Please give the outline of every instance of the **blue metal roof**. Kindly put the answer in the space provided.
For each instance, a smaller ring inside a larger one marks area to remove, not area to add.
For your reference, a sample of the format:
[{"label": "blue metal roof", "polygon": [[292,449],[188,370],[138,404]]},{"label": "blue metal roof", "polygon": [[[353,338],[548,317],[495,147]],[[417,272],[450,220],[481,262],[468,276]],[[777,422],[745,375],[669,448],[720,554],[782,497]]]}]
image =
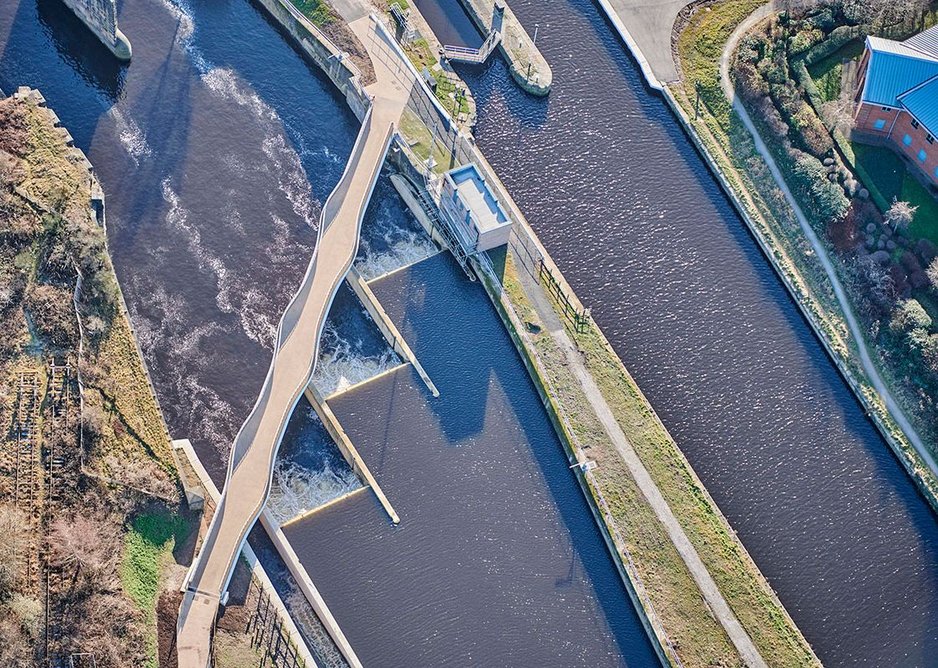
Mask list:
[{"label": "blue metal roof", "polygon": [[863,95],[863,100],[869,103],[899,107],[898,97],[918,85],[938,75],[938,60],[899,42],[872,37],[866,40],[871,53]]},{"label": "blue metal roof", "polygon": [[900,96],[899,100],[904,107],[923,125],[934,135],[938,130],[938,76]]}]

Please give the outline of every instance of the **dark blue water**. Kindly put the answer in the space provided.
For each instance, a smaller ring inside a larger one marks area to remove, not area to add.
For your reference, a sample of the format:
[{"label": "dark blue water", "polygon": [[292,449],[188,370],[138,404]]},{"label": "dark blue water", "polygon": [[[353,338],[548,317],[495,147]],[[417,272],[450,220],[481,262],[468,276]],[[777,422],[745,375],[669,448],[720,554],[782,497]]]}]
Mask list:
[{"label": "dark blue water", "polygon": [[442,394],[432,398],[410,366],[333,400],[330,404],[402,520],[394,528],[372,495],[355,495],[285,530],[365,665],[400,666],[453,665],[576,666],[653,665],[656,661],[547,416],[511,341],[481,286],[468,280],[449,255],[440,255],[371,285]]},{"label": "dark blue water", "polygon": [[560,266],[647,395],[825,665],[934,665],[938,656],[938,525],[934,516],[842,380],[663,100],[646,88],[637,67],[594,3],[584,0],[513,0],[511,6],[530,32],[539,23],[538,43],[553,68],[554,84],[548,99],[531,98],[512,86],[502,61],[464,72],[479,106],[478,142]]},{"label": "dark blue water", "polygon": [[[134,45],[134,61],[121,67],[56,0],[12,0],[0,4],[0,88],[9,91],[22,84],[39,87],[95,165],[107,196],[109,239],[118,274],[173,437],[190,437],[213,475],[222,474],[229,444],[251,406],[267,369],[275,325],[311,254],[321,204],[339,177],[359,126],[342,100],[318,71],[309,68],[259,11],[243,0],[124,0],[119,23]],[[395,530],[375,508],[358,523],[335,525],[317,541],[303,540],[297,548],[317,577],[336,567],[340,576],[320,583],[350,629],[355,648],[374,665],[647,665],[653,662],[647,641],[520,363],[484,295],[450,267],[437,278],[425,309],[460,307],[431,341],[422,333],[415,344],[437,346],[430,360],[447,396],[430,408],[422,384],[403,373],[387,377],[401,391],[396,418],[387,412],[392,406],[355,392],[340,401],[376,432],[420,424],[393,447],[409,457],[435,449],[461,457],[443,460],[437,476],[422,475],[422,489],[407,490],[396,483],[410,470],[390,467],[391,447],[369,450],[369,463],[386,478],[405,523]],[[302,412],[291,423],[285,458],[313,470],[330,464],[336,453],[323,445],[319,428]],[[385,345],[373,337],[359,311],[341,301],[334,327],[365,356]],[[485,350],[467,350],[472,368],[437,370],[439,355],[478,327]],[[382,179],[364,225],[407,219],[401,203]],[[379,253],[404,237],[384,232],[365,237]],[[411,588],[385,577],[379,592],[368,570],[408,575]],[[467,303],[442,300],[469,293]],[[420,288],[414,284],[406,297],[418,299]]]},{"label": "dark blue water", "polygon": [[482,44],[483,38],[479,31],[459,0],[413,0],[413,1],[441,44],[477,48]]}]

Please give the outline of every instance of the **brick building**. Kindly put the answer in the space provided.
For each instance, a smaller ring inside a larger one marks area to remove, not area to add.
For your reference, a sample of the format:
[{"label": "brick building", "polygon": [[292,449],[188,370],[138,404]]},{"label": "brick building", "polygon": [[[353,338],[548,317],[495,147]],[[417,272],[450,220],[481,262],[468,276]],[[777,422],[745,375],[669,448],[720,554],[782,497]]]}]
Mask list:
[{"label": "brick building", "polygon": [[860,66],[856,100],[858,104],[855,117],[854,138],[860,141],[885,144],[902,154],[924,174],[932,184],[938,186],[938,59],[938,25],[901,42],[875,37],[868,37]]}]

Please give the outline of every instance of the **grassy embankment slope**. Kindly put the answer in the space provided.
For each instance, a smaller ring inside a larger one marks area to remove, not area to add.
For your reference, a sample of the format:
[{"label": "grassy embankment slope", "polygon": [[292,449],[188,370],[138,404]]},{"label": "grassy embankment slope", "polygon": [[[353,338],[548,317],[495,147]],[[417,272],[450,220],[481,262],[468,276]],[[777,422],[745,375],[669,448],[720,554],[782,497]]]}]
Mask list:
[{"label": "grassy embankment slope", "polygon": [[[19,370],[33,370],[42,376],[43,407],[39,413],[37,452],[56,451],[54,477],[45,466],[36,485],[45,491],[53,484],[57,492],[38,495],[33,510],[39,518],[30,528],[32,541],[50,546],[41,556],[42,569],[57,574],[50,587],[51,622],[59,633],[48,646],[51,658],[78,652],[93,653],[98,666],[156,665],[155,594],[174,564],[165,558],[167,539],[150,530],[155,523],[169,522],[180,537],[190,526],[179,514],[175,467],[166,431],[123,307],[102,230],[90,209],[93,183],[81,158],[69,148],[47,112],[32,98],[0,100],[0,198],[0,293],[1,297],[0,370],[5,391],[0,412],[9,439],[16,401],[15,384]],[[19,582],[24,591],[0,592],[0,614],[6,629],[4,651],[13,661],[22,647],[45,652],[43,641],[13,609],[2,606],[3,599],[37,595],[28,580]],[[48,391],[49,361],[70,365],[72,376],[58,399]],[[85,388],[82,412],[74,369],[80,369]],[[76,306],[72,295],[79,271],[83,281]],[[15,504],[4,494],[4,511]]]},{"label": "grassy embankment slope", "polygon": [[[923,462],[889,413],[877,392],[872,387],[860,363],[856,342],[851,338],[828,278],[805,236],[791,208],[755,147],[752,137],[730,105],[720,86],[719,63],[723,49],[734,29],[763,2],[756,0],[721,0],[708,6],[709,11],[697,11],[679,36],[676,44],[683,82],[672,87],[672,93],[684,110],[697,136],[740,201],[752,226],[781,274],[856,391],[868,406],[877,424],[897,451],[927,497],[934,500],[938,494],[938,481]],[[906,414],[926,437],[935,426],[924,424],[905,398]],[[879,363],[880,371],[892,388],[902,387],[901,379],[894,377],[893,370]],[[700,81],[701,115],[694,119],[695,81]],[[866,343],[874,348],[874,353],[884,354],[868,339]],[[931,12],[926,18],[927,24],[935,21]],[[886,169],[878,163],[873,169]]]},{"label": "grassy embankment slope", "polygon": [[[712,616],[689,571],[607,435],[561,352],[525,291],[517,272],[523,270],[509,253],[503,275],[504,295],[525,325],[546,377],[539,381],[551,396],[550,408],[560,416],[562,437],[572,446],[580,443],[586,456],[599,464],[592,473],[596,486],[590,488],[599,508],[609,507],[604,520],[612,535],[620,536],[622,543],[616,546],[624,563],[632,565],[642,588],[683,666],[740,665],[741,659],[720,625]],[[729,605],[770,666],[817,665],[816,658],[741,545],[660,420],[597,326],[592,322],[577,331],[563,315],[558,303],[553,305],[621,427],[693,543]]]}]

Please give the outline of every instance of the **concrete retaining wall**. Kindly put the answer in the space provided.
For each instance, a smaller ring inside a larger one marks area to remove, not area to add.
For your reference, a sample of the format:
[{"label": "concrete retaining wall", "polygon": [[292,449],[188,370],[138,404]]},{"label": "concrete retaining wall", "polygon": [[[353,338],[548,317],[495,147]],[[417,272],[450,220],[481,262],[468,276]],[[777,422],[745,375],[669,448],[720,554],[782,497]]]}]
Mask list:
[{"label": "concrete retaining wall", "polygon": [[64,3],[98,38],[119,60],[127,61],[131,60],[132,51],[130,43],[126,36],[118,29],[117,20],[116,0],[63,0]]},{"label": "concrete retaining wall", "polygon": [[359,70],[351,60],[349,54],[341,50],[320,30],[301,14],[289,0],[256,0],[296,42],[307,57],[325,73],[344,96],[348,105],[359,120],[363,120],[367,109],[370,105],[370,99],[363,87]]}]

